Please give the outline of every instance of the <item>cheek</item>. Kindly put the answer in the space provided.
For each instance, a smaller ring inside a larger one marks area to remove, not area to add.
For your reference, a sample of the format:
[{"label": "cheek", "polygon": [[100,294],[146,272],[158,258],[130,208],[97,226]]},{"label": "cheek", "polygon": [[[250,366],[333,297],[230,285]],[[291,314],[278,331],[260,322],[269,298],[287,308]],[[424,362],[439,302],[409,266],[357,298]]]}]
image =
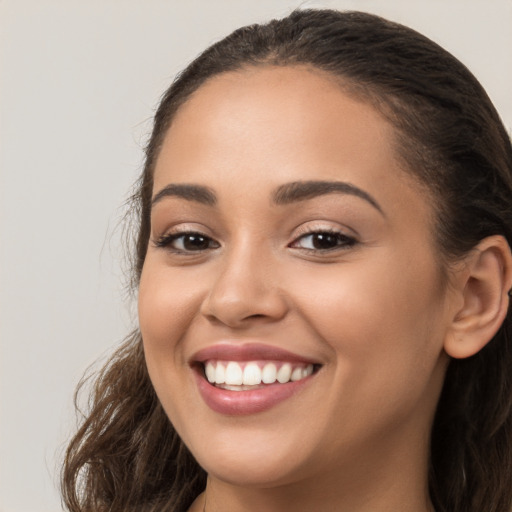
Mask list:
[{"label": "cheek", "polygon": [[[359,431],[386,429],[395,427],[406,418],[416,414],[423,419],[434,409],[443,379],[442,369],[439,364],[442,351],[442,328],[435,333],[432,326],[441,324],[442,309],[440,305],[441,297],[436,290],[431,267],[425,267],[414,273],[399,265],[395,269],[384,261],[371,270],[368,265],[360,272],[353,266],[350,270],[341,268],[336,275],[332,269],[326,271],[325,276],[308,276],[304,272],[302,284],[304,290],[315,290],[308,294],[303,291],[301,295],[301,314],[307,318],[307,324],[331,350],[330,366],[333,382],[324,396],[327,405],[325,416],[317,415],[318,423],[325,425],[325,432],[348,432],[347,436],[357,438]],[[332,442],[337,443],[337,433]]]},{"label": "cheek", "polygon": [[144,345],[148,367],[153,366],[153,362],[160,364],[164,361],[174,358],[176,363],[180,363],[179,359],[182,347],[180,342],[197,313],[200,306],[202,292],[198,286],[191,286],[190,280],[185,273],[173,272],[167,267],[156,262],[148,255],[143,270],[139,287],[138,308],[139,323]]},{"label": "cheek", "polygon": [[374,383],[378,377],[394,380],[394,375],[408,376],[413,380],[415,372],[422,373],[421,378],[428,378],[428,372],[436,363],[442,348],[443,332],[443,294],[439,291],[437,268],[433,261],[417,256],[413,264],[405,251],[394,252],[382,250],[378,257],[364,263],[315,268],[308,272],[302,272],[300,282],[295,284],[296,304],[303,317],[307,318],[307,324],[315,330],[317,336],[325,341],[335,355],[334,364],[344,366],[343,375],[365,377],[365,382]]},{"label": "cheek", "polygon": [[184,339],[199,310],[202,292],[197,282],[192,282],[186,272],[175,272],[156,258],[148,255],[142,273],[139,287],[138,306],[139,322],[148,372],[154,388],[168,416],[177,430],[184,431],[181,412],[184,404],[193,403],[193,398],[190,394],[191,387],[189,366],[184,350]]}]

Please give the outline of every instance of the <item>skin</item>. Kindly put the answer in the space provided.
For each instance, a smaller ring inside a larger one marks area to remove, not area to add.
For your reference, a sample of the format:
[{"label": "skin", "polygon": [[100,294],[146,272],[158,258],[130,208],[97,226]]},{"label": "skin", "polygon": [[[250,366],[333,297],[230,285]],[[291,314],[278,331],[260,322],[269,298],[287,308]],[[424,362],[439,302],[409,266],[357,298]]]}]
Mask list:
[{"label": "skin", "polygon": [[[461,308],[461,298],[442,278],[429,198],[400,167],[393,147],[393,129],[372,107],[345,94],[334,81],[319,72],[301,68],[264,67],[216,76],[201,87],[180,109],[167,134],[155,168],[154,195],[172,183],[207,186],[218,196],[215,206],[169,195],[155,202],[151,216],[151,237],[140,283],[139,316],[148,368],[154,387],[173,425],[209,476],[205,510],[255,511],[316,510],[346,512],[431,511],[427,490],[428,438],[447,363],[443,346],[452,334],[453,318]],[[264,412],[242,416],[228,416],[212,411],[201,398],[189,362],[196,351],[220,342],[239,344],[256,342],[284,348],[323,365],[299,393]],[[271,201],[277,187],[289,182],[323,180],[351,183],[371,196],[379,207],[355,194],[332,193],[278,206]],[[207,250],[178,252],[180,239],[173,246],[158,247],[155,242],[175,231],[196,231],[214,240]],[[334,231],[357,240],[328,251],[312,250],[310,232]],[[190,510],[202,510],[205,502],[201,495]]]}]

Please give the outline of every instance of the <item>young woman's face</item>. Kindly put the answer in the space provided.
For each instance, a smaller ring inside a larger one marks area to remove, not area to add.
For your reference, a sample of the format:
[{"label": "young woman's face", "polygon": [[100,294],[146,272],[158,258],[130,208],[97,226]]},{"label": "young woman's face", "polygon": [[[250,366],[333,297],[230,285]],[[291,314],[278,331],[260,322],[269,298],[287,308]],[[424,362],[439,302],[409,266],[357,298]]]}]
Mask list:
[{"label": "young woman's face", "polygon": [[319,72],[299,68],[268,67],[217,76],[202,86],[180,110],[166,136],[155,169],[150,241],[141,279],[139,301],[140,324],[150,376],[167,415],[195,457],[213,478],[244,485],[273,486],[329,474],[372,477],[394,462],[409,471],[418,460],[426,464],[429,430],[444,375],[443,342],[450,325],[449,287],[443,285],[435,246],[431,207],[428,198],[399,167],[392,142],[393,130],[373,108],[344,94],[339,86]]}]

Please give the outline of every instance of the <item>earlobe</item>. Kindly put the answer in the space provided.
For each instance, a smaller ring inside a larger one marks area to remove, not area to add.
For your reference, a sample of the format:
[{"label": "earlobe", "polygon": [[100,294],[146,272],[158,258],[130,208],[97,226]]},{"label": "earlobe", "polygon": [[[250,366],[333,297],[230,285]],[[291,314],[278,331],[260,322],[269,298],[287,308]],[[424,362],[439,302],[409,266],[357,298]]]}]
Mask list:
[{"label": "earlobe", "polygon": [[512,287],[512,257],[510,248],[504,237],[496,235],[486,238],[480,242],[464,261],[464,271],[459,274],[459,278],[456,286],[462,297],[462,306],[457,310],[445,339],[444,348],[448,355],[455,358],[467,358],[477,353],[492,339],[504,321],[509,305],[509,291]]}]

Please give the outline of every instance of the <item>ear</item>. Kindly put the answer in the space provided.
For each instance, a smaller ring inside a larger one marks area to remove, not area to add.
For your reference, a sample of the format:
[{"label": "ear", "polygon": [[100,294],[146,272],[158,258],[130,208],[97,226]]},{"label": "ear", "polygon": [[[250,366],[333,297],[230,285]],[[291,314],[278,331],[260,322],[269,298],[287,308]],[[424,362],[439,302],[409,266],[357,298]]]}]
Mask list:
[{"label": "ear", "polygon": [[512,257],[510,248],[504,237],[499,235],[486,238],[479,243],[464,260],[464,270],[458,272],[455,281],[456,291],[461,299],[448,333],[445,339],[444,348],[447,354],[454,358],[467,358],[477,353],[492,339],[502,324],[507,314],[509,303],[509,291],[512,287]]}]

